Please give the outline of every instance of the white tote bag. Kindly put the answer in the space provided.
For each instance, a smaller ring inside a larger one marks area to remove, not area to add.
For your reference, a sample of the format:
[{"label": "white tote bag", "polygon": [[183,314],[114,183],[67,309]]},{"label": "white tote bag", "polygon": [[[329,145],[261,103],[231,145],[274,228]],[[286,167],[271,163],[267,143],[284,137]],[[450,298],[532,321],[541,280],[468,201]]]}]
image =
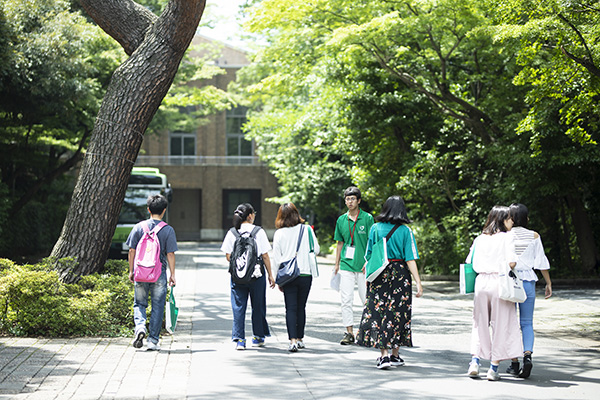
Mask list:
[{"label": "white tote bag", "polygon": [[524,289],[522,280],[517,276],[512,269],[508,268],[507,270],[499,274],[499,297],[504,300],[517,303],[522,303],[528,298]]}]

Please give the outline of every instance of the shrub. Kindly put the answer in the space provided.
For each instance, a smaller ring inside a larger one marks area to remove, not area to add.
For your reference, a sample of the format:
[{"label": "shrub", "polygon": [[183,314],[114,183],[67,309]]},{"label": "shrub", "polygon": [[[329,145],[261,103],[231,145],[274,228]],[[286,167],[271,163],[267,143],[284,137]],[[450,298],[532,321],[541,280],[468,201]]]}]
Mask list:
[{"label": "shrub", "polygon": [[[47,336],[52,337],[94,335],[115,336],[131,331],[133,288],[128,279],[126,261],[110,260],[111,267],[104,269],[113,273],[95,274],[83,277],[77,284],[65,284],[60,281],[58,273],[50,267],[48,260],[32,265],[16,265],[11,260],[0,259],[0,333],[21,336]],[[70,264],[73,260],[60,260]]]}]

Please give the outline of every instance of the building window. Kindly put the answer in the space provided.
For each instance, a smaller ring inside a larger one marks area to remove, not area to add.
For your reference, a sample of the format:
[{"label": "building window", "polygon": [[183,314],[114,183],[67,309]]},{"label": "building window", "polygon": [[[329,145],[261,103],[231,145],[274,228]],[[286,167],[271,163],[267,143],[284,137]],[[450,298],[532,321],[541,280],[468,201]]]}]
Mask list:
[{"label": "building window", "polygon": [[233,225],[233,214],[238,205],[244,203],[250,203],[256,211],[256,218],[253,224],[260,226],[261,224],[261,189],[224,189],[222,197],[223,205],[223,212],[222,225],[224,230],[230,229]]},{"label": "building window", "polygon": [[251,158],[253,155],[253,142],[245,139],[242,129],[243,126],[246,121],[247,108],[241,106],[226,111],[226,124],[227,156],[235,159],[239,161],[239,163],[251,163]]},{"label": "building window", "polygon": [[194,134],[177,132],[170,133],[170,157],[173,164],[193,164],[196,156],[196,135]]}]

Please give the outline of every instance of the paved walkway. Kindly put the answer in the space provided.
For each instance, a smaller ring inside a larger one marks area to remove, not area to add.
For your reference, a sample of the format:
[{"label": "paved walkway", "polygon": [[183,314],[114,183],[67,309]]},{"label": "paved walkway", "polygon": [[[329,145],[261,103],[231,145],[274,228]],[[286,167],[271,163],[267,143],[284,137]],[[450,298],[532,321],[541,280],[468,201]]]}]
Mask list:
[{"label": "paved walkway", "polygon": [[[176,295],[181,317],[174,336],[163,336],[160,353],[134,349],[129,338],[97,338],[57,339],[0,337],[0,399],[289,399],[370,399],[391,398],[414,399],[595,399],[600,398],[600,290],[555,289],[555,296],[548,300],[538,297],[535,319],[536,337],[533,374],[529,380],[515,379],[503,373],[501,382],[465,378],[469,355],[470,320],[472,297],[457,295],[457,282],[424,282],[424,297],[413,301],[413,339],[415,347],[400,349],[407,366],[385,371],[375,369],[376,350],[337,344],[342,336],[338,293],[328,288],[332,264],[321,258],[321,277],[314,281],[307,309],[306,350],[288,354],[282,294],[276,290],[268,290],[268,319],[273,331],[264,348],[249,347],[245,352],[235,351],[230,340],[231,314],[226,263],[216,244],[183,243],[177,255],[177,282]],[[251,323],[247,321],[247,337],[251,337]],[[501,372],[508,366],[503,362]]]}]

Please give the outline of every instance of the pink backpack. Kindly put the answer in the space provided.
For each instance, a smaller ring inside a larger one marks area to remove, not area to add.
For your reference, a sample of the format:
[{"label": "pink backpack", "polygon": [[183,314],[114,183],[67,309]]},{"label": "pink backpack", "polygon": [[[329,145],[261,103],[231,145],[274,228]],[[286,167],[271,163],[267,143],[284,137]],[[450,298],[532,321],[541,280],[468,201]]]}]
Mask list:
[{"label": "pink backpack", "polygon": [[160,221],[150,232],[147,221],[142,224],[144,233],[137,245],[136,250],[134,264],[134,281],[139,282],[148,282],[152,283],[157,281],[162,272],[162,264],[160,260],[160,244],[157,235],[161,228],[167,225],[164,221]]}]

